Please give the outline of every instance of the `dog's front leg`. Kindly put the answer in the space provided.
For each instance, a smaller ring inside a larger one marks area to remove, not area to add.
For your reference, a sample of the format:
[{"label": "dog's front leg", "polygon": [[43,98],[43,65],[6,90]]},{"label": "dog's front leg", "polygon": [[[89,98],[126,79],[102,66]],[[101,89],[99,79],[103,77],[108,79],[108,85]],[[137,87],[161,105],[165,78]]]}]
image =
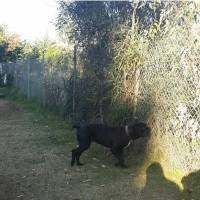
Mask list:
[{"label": "dog's front leg", "polygon": [[120,166],[124,168],[128,168],[127,167],[125,164],[124,156],[123,153],[123,149],[118,149],[114,147],[110,149],[112,150],[111,151],[113,154],[118,160],[118,162],[114,165],[116,166]]}]

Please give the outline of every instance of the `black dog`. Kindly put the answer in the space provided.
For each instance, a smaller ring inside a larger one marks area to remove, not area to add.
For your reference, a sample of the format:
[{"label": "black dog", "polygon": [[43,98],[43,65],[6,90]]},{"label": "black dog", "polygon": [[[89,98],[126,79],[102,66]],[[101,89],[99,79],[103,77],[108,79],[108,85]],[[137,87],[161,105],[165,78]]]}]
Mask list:
[{"label": "black dog", "polygon": [[100,124],[92,124],[85,126],[75,126],[73,127],[77,129],[77,139],[79,144],[78,147],[72,150],[72,156],[71,165],[72,167],[75,163],[75,159],[77,163],[77,165],[83,165],[79,160],[82,153],[90,147],[91,142],[95,142],[109,148],[114,156],[118,159],[118,161],[115,165],[119,165],[122,167],[126,167],[124,163],[123,150],[123,148],[127,146],[129,144],[130,140],[134,140],[139,138],[148,136],[150,132],[150,129],[146,124],[142,123],[135,123],[135,124],[131,126],[119,127],[112,127]]}]

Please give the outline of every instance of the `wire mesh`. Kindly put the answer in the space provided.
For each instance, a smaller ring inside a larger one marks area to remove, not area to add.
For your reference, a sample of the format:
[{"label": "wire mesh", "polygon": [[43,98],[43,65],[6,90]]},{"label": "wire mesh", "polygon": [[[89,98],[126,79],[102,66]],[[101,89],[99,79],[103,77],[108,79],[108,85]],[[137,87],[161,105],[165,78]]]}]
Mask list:
[{"label": "wire mesh", "polygon": [[[192,36],[185,35],[185,39],[178,36],[167,38],[159,43],[155,48],[151,48],[145,58],[146,61],[140,69],[140,74],[139,79],[140,85],[138,97],[139,95],[143,99],[138,101],[137,111],[136,115],[140,118],[144,118],[144,112],[148,116],[150,125],[152,129],[152,139],[150,143],[151,148],[157,149],[154,153],[156,152],[170,167],[175,168],[187,173],[200,168],[200,159],[199,155],[200,151],[199,144],[200,146],[200,75],[198,47],[197,45],[195,49],[190,47],[194,39]],[[183,41],[187,41],[183,45]]]},{"label": "wire mesh", "polygon": [[65,89],[64,81],[67,76],[67,71],[63,68],[59,67],[52,69],[48,67],[47,63],[41,62],[37,60],[32,60],[31,60],[6,63],[2,63],[2,68],[5,74],[11,74],[14,78],[13,83],[15,87],[19,88],[22,93],[28,98],[34,100],[39,103],[43,105],[50,106],[60,110],[64,107],[65,103],[65,93],[66,87]]}]

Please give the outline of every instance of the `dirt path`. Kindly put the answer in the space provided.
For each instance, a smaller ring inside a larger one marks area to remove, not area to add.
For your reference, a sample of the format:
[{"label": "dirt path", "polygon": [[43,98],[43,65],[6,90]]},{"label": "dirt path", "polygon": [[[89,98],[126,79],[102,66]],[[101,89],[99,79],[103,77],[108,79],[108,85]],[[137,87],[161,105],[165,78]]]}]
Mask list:
[{"label": "dirt path", "polygon": [[135,155],[135,159],[130,163],[133,167],[123,170],[114,167],[112,157],[103,149],[97,146],[84,155],[82,159],[88,164],[80,168],[78,167],[71,168],[69,165],[70,151],[74,145],[72,141],[62,144],[57,145],[52,143],[52,138],[56,137],[60,134],[69,134],[65,129],[61,128],[51,129],[48,124],[41,124],[34,118],[34,114],[29,112],[25,111],[11,102],[6,100],[0,100],[0,200],[91,200],[137,200],[141,199],[144,200],[148,199],[157,200],[172,200],[179,199],[179,192],[178,188],[175,184],[168,181],[164,178],[160,169],[158,178],[153,172],[159,168],[159,166],[153,166],[150,172],[151,177],[147,175],[150,180],[147,179],[146,187],[142,192],[138,190],[134,184],[137,180],[137,166],[140,161],[139,157]]},{"label": "dirt path", "polygon": [[[73,144],[61,145],[58,146],[42,142],[42,138],[46,136],[46,138],[51,135],[53,131],[63,131],[61,130],[52,130],[48,129],[48,125],[44,126],[39,125],[30,120],[32,114],[24,111],[16,106],[15,104],[5,100],[0,100],[0,200],[13,200],[18,199],[31,200],[66,200],[79,199],[83,200],[96,199],[115,199],[123,188],[127,183],[120,188],[117,193],[114,192],[116,183],[107,188],[104,182],[110,170],[102,163],[100,164],[97,159],[93,158],[94,163],[96,162],[98,166],[93,166],[91,162],[89,166],[81,168],[76,167],[72,169],[67,161],[69,160],[69,153]],[[108,184],[115,178],[115,174],[109,175],[111,179]],[[102,192],[107,193],[107,197],[102,196]],[[132,195],[132,190],[130,190],[127,195]],[[99,168],[103,170],[98,173]],[[100,177],[104,174],[105,172],[105,177]]]}]

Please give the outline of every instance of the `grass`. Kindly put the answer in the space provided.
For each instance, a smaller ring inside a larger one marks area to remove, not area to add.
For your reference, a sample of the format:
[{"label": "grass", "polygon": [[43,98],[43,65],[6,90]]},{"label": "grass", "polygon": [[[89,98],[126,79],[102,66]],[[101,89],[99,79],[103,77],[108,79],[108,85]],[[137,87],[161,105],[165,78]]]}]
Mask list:
[{"label": "grass", "polygon": [[51,111],[46,107],[45,107],[38,103],[31,100],[28,100],[17,88],[11,87],[3,87],[5,88],[0,88],[0,93],[5,95],[7,99],[14,101],[17,105],[25,111],[31,113],[30,117],[29,115],[31,121],[32,121],[35,126],[39,126],[45,129],[53,130],[57,130],[56,134],[52,133],[48,135],[40,135],[40,137],[33,138],[35,141],[40,140],[39,142],[47,145],[50,144],[59,145],[63,145],[74,140],[74,135],[71,124],[63,120],[61,116],[57,113]]},{"label": "grass", "polygon": [[[169,199],[179,199],[183,198],[188,199],[192,198],[196,200],[199,198],[199,172],[196,172],[187,176],[182,179],[184,190],[181,190],[176,179],[180,179],[180,174],[178,170],[171,171],[164,163],[159,164],[159,160],[162,155],[157,155],[157,157],[150,157],[146,159],[145,149],[140,146],[146,146],[146,143],[142,143],[139,141],[134,142],[134,149],[129,148],[125,150],[126,158],[129,168],[122,170],[119,168],[114,167],[114,161],[113,157],[108,149],[106,149],[99,145],[91,145],[91,148],[81,156],[81,161],[85,163],[87,167],[83,167],[78,175],[72,169],[71,173],[75,173],[78,180],[81,176],[82,171],[86,172],[85,179],[93,185],[103,187],[102,191],[107,195],[107,199],[119,199],[123,192],[127,194],[126,199],[133,199],[129,197],[132,195],[131,190],[135,191],[141,191],[141,200],[150,199],[156,199],[158,196],[160,200]],[[46,108],[32,101],[27,100],[16,88],[1,88],[0,93],[5,94],[5,97],[15,102],[21,110],[22,109],[30,119],[31,125],[34,132],[33,136],[29,138],[32,144],[42,146],[42,149],[54,149],[54,151],[59,153],[60,149],[64,149],[66,148],[69,150],[74,147],[76,143],[74,131],[70,123],[63,120],[58,114],[51,112]],[[107,188],[111,188],[110,192]]]}]

